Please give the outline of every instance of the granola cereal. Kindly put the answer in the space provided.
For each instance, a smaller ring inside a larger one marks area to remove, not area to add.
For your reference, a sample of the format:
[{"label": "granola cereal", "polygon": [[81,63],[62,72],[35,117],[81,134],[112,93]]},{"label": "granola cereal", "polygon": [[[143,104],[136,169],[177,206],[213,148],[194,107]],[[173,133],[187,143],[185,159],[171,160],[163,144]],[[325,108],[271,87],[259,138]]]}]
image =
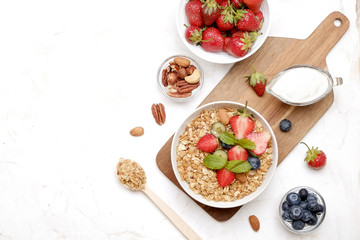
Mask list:
[{"label": "granola cereal", "polygon": [[146,177],[145,172],[141,166],[137,162],[127,159],[120,158],[120,160],[117,166],[117,174],[119,181],[125,185],[125,186],[134,191],[139,190],[143,190],[145,187],[146,181]]},{"label": "granola cereal", "polygon": [[[207,134],[211,133],[211,128],[213,123],[220,121],[218,114],[218,109],[212,110],[203,110],[198,116],[188,123],[183,134],[180,135],[179,139],[179,143],[176,150],[177,154],[177,166],[181,179],[187,183],[192,191],[203,196],[206,200],[221,201],[225,201],[225,202],[238,200],[254,192],[262,184],[268,170],[272,164],[272,151],[271,140],[266,151],[266,152],[259,156],[261,164],[259,169],[246,172],[247,181],[243,183],[237,180],[223,188],[219,186],[216,175],[216,171],[209,169],[203,163],[203,159],[209,154],[198,149],[197,144],[200,138]],[[254,132],[263,132],[264,130],[262,124],[256,118]],[[230,118],[236,111],[236,109],[226,108],[225,109]],[[226,131],[232,133],[231,127],[227,124]]]}]

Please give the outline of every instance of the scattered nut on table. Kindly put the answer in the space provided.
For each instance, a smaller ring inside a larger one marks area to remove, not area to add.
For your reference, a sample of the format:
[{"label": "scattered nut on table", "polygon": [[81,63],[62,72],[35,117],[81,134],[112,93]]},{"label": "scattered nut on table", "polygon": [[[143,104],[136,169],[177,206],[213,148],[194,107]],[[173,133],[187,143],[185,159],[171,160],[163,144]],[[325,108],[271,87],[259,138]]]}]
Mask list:
[{"label": "scattered nut on table", "polygon": [[144,133],[144,129],[141,127],[136,127],[130,130],[130,135],[135,136],[142,136]]},{"label": "scattered nut on table", "polygon": [[165,123],[166,117],[165,108],[163,104],[161,103],[156,104],[154,103],[151,108],[152,114],[154,118],[156,123],[161,126],[162,125]]}]

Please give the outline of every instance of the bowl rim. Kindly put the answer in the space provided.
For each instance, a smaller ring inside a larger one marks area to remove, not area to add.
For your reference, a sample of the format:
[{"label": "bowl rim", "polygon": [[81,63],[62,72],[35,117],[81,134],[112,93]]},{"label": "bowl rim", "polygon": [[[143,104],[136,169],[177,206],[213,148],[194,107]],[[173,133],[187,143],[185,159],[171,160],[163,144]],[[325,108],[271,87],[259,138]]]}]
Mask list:
[{"label": "bowl rim", "polygon": [[[279,218],[283,226],[289,231],[293,233],[300,234],[307,234],[315,231],[321,225],[325,218],[326,212],[326,204],[324,199],[322,195],[315,189],[311,187],[307,186],[297,186],[287,191],[283,196],[280,201],[279,208]],[[282,208],[282,204],[285,200],[287,195],[291,192],[295,192],[299,190],[303,188],[307,189],[310,193],[314,193],[319,197],[320,201],[324,207],[324,209],[323,213],[318,219],[318,220],[317,224],[309,227],[310,228],[300,230],[296,230],[292,228],[282,219],[282,215],[284,211]]]},{"label": "bowl rim", "polygon": [[[205,75],[203,70],[200,64],[191,57],[181,54],[176,54],[167,58],[159,65],[157,73],[157,84],[162,94],[169,99],[170,99],[176,102],[186,102],[198,95],[202,88],[204,84]],[[201,75],[200,81],[200,85],[195,89],[189,97],[183,98],[177,98],[169,96],[165,90],[163,85],[161,81],[163,67],[173,59],[177,57],[182,57],[187,59],[190,60],[190,63],[195,65],[200,71]]]},{"label": "bowl rim", "polygon": [[[227,64],[239,62],[249,57],[255,53],[264,44],[266,40],[269,35],[271,24],[271,15],[270,10],[271,8],[268,0],[263,0],[261,7],[263,13],[266,8],[267,12],[266,19],[266,24],[263,24],[261,31],[263,36],[260,41],[257,40],[254,45],[246,55],[240,58],[232,56],[230,54],[218,52],[227,57],[219,59],[215,57],[208,57],[219,53],[212,53],[206,52],[201,49],[203,51],[197,51],[198,46],[194,46],[187,42],[184,36],[184,28],[183,30],[184,24],[189,25],[187,21],[183,23],[180,23],[180,15],[182,11],[185,15],[185,11],[182,8],[182,4],[188,0],[179,0],[177,10],[175,14],[176,20],[175,22],[178,34],[181,40],[186,47],[194,54],[202,59],[213,63],[222,64]],[[267,27],[264,29],[264,25]]]},{"label": "bowl rim", "polygon": [[195,118],[202,110],[207,109],[217,109],[223,107],[241,108],[245,107],[245,104],[233,101],[214,101],[198,107],[187,116],[174,134],[171,146],[171,163],[176,179],[182,188],[190,197],[199,202],[203,204],[211,207],[220,208],[229,208],[238,207],[250,202],[260,195],[267,187],[270,183],[273,177],[277,167],[278,161],[278,147],[276,137],[271,127],[264,117],[259,113],[251,107],[247,106],[248,111],[255,115],[255,118],[261,122],[265,129],[269,131],[272,137],[271,139],[273,152],[272,155],[272,165],[268,170],[262,184],[253,192],[249,195],[237,200],[229,202],[218,201],[210,201],[206,200],[203,196],[192,191],[186,182],[182,180],[179,173],[177,169],[176,150],[179,140],[179,136],[183,133],[185,128],[187,124]]}]

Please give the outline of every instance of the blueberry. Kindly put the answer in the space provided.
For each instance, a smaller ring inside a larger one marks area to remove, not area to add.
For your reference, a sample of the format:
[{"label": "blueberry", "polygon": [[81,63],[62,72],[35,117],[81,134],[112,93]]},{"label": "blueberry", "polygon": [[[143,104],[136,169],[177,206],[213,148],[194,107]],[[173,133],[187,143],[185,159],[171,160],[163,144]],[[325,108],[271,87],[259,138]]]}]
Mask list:
[{"label": "blueberry", "polygon": [[248,157],[247,161],[250,163],[251,167],[252,170],[256,170],[259,169],[260,165],[260,161],[259,158],[253,156],[249,156],[251,157]]},{"label": "blueberry", "polygon": [[312,199],[309,201],[308,200],[307,209],[313,212],[318,210],[318,205],[319,205],[317,201]]},{"label": "blueberry", "polygon": [[287,222],[291,222],[292,220],[290,216],[289,211],[284,211],[282,215],[282,219]]},{"label": "blueberry", "polygon": [[286,197],[286,201],[288,202],[289,206],[296,205],[298,205],[300,202],[301,201],[299,195],[297,194],[298,193],[293,192],[289,193]]},{"label": "blueberry", "polygon": [[301,218],[303,214],[303,210],[300,206],[296,205],[294,205],[290,207],[289,212],[290,216],[293,220],[297,220],[301,219]]},{"label": "blueberry", "polygon": [[287,119],[283,119],[280,123],[280,129],[281,131],[286,132],[290,131],[290,130],[292,126],[292,125],[291,121]]},{"label": "blueberry", "polygon": [[293,229],[296,230],[302,230],[304,228],[305,224],[303,221],[299,220],[295,221],[293,221],[292,224]]},{"label": "blueberry", "polygon": [[324,206],[320,204],[318,204],[318,207],[316,211],[314,211],[315,214],[320,215],[322,212],[323,214],[324,208]]},{"label": "blueberry", "polygon": [[290,207],[289,206],[287,202],[288,201],[284,201],[282,204],[282,210],[285,211],[289,210]]},{"label": "blueberry", "polygon": [[304,189],[300,189],[299,192],[299,196],[302,201],[305,201],[307,199],[308,195],[308,191],[307,190],[303,188]]},{"label": "blueberry", "polygon": [[303,214],[301,218],[301,219],[303,222],[307,222],[312,218],[312,214],[309,210],[305,209],[303,210]]},{"label": "blueberry", "polygon": [[225,142],[220,141],[223,148],[226,149],[230,149],[235,145],[230,145],[223,143]]},{"label": "blueberry", "polygon": [[307,223],[307,224],[312,226],[317,224],[318,219],[317,218],[316,214],[312,214],[311,218]]},{"label": "blueberry", "polygon": [[309,204],[305,201],[301,201],[299,205],[301,208],[306,209],[307,209],[307,204]]},{"label": "blueberry", "polygon": [[316,195],[312,193],[308,193],[307,200],[307,201],[311,201],[309,200],[313,199],[317,201],[318,200]]}]

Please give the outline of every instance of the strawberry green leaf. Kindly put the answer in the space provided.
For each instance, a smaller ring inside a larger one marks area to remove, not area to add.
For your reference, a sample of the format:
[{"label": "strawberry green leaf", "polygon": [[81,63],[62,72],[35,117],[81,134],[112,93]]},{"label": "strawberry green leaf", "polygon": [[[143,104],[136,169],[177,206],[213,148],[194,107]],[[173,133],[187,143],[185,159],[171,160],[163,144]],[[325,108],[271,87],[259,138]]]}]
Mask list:
[{"label": "strawberry green leaf", "polygon": [[222,157],[218,155],[214,155],[210,154],[204,158],[203,162],[206,167],[210,169],[215,170],[221,169],[226,165],[227,159],[225,159]]},{"label": "strawberry green leaf", "polygon": [[234,160],[232,161],[228,161],[226,165],[226,168],[232,172],[236,173],[240,173],[249,171],[251,168],[251,166],[249,162],[240,160]]}]

